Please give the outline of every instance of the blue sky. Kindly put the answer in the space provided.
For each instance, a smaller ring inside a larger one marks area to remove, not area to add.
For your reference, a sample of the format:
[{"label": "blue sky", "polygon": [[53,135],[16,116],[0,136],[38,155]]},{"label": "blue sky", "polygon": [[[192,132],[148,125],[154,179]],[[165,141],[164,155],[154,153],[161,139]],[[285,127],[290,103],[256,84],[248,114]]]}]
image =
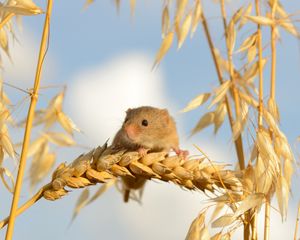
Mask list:
[{"label": "blue sky", "polygon": [[[224,123],[218,135],[214,136],[211,127],[192,138],[186,138],[201,115],[207,110],[203,107],[185,115],[178,113],[189,100],[200,93],[206,92],[219,85],[206,40],[199,27],[193,39],[188,39],[179,51],[173,46],[157,70],[151,73],[151,65],[161,41],[160,37],[161,1],[137,1],[135,16],[131,17],[128,1],[122,1],[119,16],[112,1],[108,0],[97,0],[88,9],[83,10],[84,1],[65,0],[54,2],[49,50],[46,62],[46,69],[41,86],[64,84],[68,86],[65,110],[85,133],[76,135],[76,140],[86,146],[94,147],[103,143],[107,138],[112,137],[122,121],[127,105],[150,104],[169,107],[178,124],[183,146],[192,151],[192,144],[196,143],[210,155],[214,161],[235,163],[234,147],[231,143],[228,122]],[[191,222],[201,210],[205,196],[200,193],[191,193],[174,186],[156,182],[148,184],[144,194],[142,207],[135,203],[123,204],[120,194],[113,187],[95,202],[82,211],[72,225],[68,227],[76,200],[81,190],[75,190],[59,201],[51,202],[42,200],[17,219],[14,235],[14,239],[114,239],[177,239],[183,239]],[[299,41],[282,31],[282,40],[278,47],[277,90],[277,99],[281,112],[281,127],[288,137],[293,147],[300,132],[299,94],[300,58]],[[5,75],[7,80],[26,88],[31,87],[34,74],[34,63],[38,50],[44,16],[23,17],[23,31],[20,35],[22,53],[16,66],[21,68],[28,60],[28,67],[14,71],[26,72],[26,80],[12,70]],[[287,222],[281,227],[279,215],[273,212],[275,217],[273,239],[279,239],[284,236],[292,236],[290,229],[294,227],[295,207],[299,199],[298,184],[299,179],[295,177],[293,185],[293,196]],[[219,6],[204,0],[207,11],[212,34],[217,45],[222,44],[221,23],[218,17]],[[85,150],[77,148],[59,151],[59,161],[70,161]],[[3,198],[0,211],[2,217],[7,215],[10,203],[10,197],[0,184],[0,193]],[[40,107],[44,105],[58,89],[42,90]],[[283,1],[289,13],[300,9],[300,3],[296,1]],[[21,202],[25,201],[30,195],[27,181],[23,189]],[[243,1],[232,1],[229,9],[235,9]],[[7,89],[13,99],[17,99],[18,91]],[[36,1],[37,5],[45,9],[45,1]],[[132,87],[125,86],[131,80]],[[9,73],[17,75],[11,79]],[[267,71],[265,77],[270,78]],[[22,111],[27,110],[25,105]]]}]

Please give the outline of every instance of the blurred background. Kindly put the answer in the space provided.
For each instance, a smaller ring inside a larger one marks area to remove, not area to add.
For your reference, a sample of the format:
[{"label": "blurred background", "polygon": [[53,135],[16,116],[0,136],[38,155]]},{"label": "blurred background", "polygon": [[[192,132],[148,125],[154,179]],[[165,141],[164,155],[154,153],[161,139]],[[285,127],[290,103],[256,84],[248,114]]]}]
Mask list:
[{"label": "blurred background", "polygon": [[[145,105],[168,108],[176,120],[180,134],[182,148],[187,149],[194,154],[198,154],[192,144],[198,144],[213,161],[232,164],[229,168],[235,168],[236,158],[227,119],[216,137],[211,126],[190,139],[190,131],[207,109],[203,107],[185,114],[179,113],[191,99],[218,86],[217,78],[206,39],[200,25],[192,39],[188,38],[180,50],[174,45],[156,70],[151,71],[156,52],[159,48],[161,41],[161,9],[164,1],[137,0],[135,14],[131,17],[129,1],[122,0],[119,13],[112,0],[98,0],[85,10],[83,0],[54,1],[49,48],[44,70],[38,107],[45,107],[50,99],[67,85],[64,109],[82,131],[74,136],[80,146],[55,150],[58,156],[57,166],[59,162],[69,162],[76,158],[79,154],[104,143],[108,138],[112,139],[122,122],[127,108]],[[17,218],[14,235],[14,239],[50,239],[147,239],[184,239],[190,225],[207,201],[207,197],[203,193],[186,191],[171,184],[155,181],[147,183],[141,204],[131,201],[125,204],[120,193],[113,186],[92,204],[82,210],[75,220],[71,223],[71,219],[75,204],[82,190],[74,190],[60,200],[53,202],[42,200]],[[300,87],[300,60],[299,41],[281,30],[282,38],[278,45],[277,89],[276,96],[281,115],[281,127],[288,137],[298,161],[299,145],[296,140],[300,133],[299,91]],[[17,31],[18,41],[10,46],[13,62],[3,59],[5,65],[4,80],[23,89],[31,89],[33,82],[44,16],[23,17],[23,27]],[[271,213],[271,239],[292,239],[296,216],[297,204],[300,198],[299,189],[299,180],[297,172],[294,178],[290,205],[287,221],[282,223],[280,215],[275,209]],[[221,20],[219,16],[219,4],[207,0],[203,2],[212,35],[217,46],[222,47],[223,37]],[[29,101],[25,94],[16,89],[5,86],[5,90],[18,108],[12,115],[20,121],[27,112]],[[0,214],[2,219],[9,214],[11,196],[0,183]],[[20,203],[25,202],[32,194],[28,185],[28,176],[25,177]],[[293,13],[300,9],[300,1],[283,1],[288,12]],[[228,4],[228,12],[238,8],[243,1],[231,0]],[[13,138],[20,140],[23,133],[21,129],[14,131]],[[34,1],[41,8],[46,9],[45,1]],[[250,145],[245,137],[245,149],[249,151]],[[89,190],[94,191],[100,186],[91,186]],[[262,217],[257,225],[263,227]],[[5,231],[1,231],[0,238],[4,238]],[[238,233],[234,239],[241,239]],[[267,79],[270,73],[264,72]]]}]

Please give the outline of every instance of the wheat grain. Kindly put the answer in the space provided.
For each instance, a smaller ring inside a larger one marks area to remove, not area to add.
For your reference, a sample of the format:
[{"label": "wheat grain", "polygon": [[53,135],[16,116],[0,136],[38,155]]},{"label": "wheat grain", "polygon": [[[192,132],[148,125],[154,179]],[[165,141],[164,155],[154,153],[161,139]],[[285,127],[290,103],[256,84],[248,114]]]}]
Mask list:
[{"label": "wheat grain", "polygon": [[221,182],[222,180],[227,189],[236,192],[242,191],[242,183],[236,172],[228,170],[224,170],[222,166],[215,165],[222,179],[220,180],[215,171],[211,169],[207,163],[205,163],[204,158],[191,159],[186,161],[180,156],[169,156],[164,152],[150,153],[143,157],[139,156],[138,152],[113,152],[111,148],[104,145],[93,150],[86,154],[82,155],[69,165],[63,164],[59,165],[53,174],[50,188],[44,197],[51,200],[55,200],[68,193],[62,190],[67,186],[73,188],[80,188],[99,183],[103,183],[119,177],[130,179],[141,178],[148,180],[154,179],[158,179],[163,181],[172,182],[182,187],[194,190],[209,191],[219,190],[222,186]]}]

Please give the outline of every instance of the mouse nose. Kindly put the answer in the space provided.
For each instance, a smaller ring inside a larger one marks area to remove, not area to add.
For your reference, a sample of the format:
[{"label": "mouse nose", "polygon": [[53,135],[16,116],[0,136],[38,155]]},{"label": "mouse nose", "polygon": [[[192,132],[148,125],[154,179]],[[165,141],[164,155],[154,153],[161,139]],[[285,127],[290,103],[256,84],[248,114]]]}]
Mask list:
[{"label": "mouse nose", "polygon": [[128,137],[133,140],[135,139],[137,134],[137,130],[134,125],[130,124],[129,124],[125,126],[125,131]]}]

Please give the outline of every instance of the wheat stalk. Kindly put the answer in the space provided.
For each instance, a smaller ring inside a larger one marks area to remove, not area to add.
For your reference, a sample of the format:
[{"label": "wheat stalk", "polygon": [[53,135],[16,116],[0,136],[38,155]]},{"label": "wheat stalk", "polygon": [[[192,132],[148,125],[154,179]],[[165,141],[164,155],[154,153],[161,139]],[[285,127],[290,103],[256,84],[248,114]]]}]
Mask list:
[{"label": "wheat stalk", "polygon": [[31,132],[35,111],[35,109],[38,97],[38,93],[42,68],[43,63],[46,52],[47,40],[48,40],[50,19],[52,8],[52,0],[48,0],[47,11],[45,17],[44,28],[41,42],[36,72],[33,90],[31,94],[31,99],[30,106],[28,111],[26,124],[21,154],[20,161],[17,178],[12,201],[9,220],[6,235],[6,240],[12,239],[13,232],[16,215],[17,208],[22,185],[23,177],[26,164],[27,153],[30,141]]},{"label": "wheat stalk", "polygon": [[[126,152],[124,151],[116,152],[106,145],[81,155],[68,165],[63,163],[58,166],[53,173],[51,182],[42,187],[30,200],[17,210],[16,215],[20,214],[31,206],[42,197],[48,200],[54,201],[64,196],[69,192],[66,188],[83,188],[100,183],[105,183],[118,178],[128,177],[133,179],[142,178],[149,180],[154,179],[160,180],[166,182],[171,182],[185,189],[206,191],[229,194],[234,201],[240,201],[244,197],[239,194],[242,190],[241,176],[239,172],[232,171],[224,169],[224,165],[213,165],[205,161],[205,158],[194,158],[186,160],[179,156],[170,156],[165,152],[160,152],[150,153],[142,157],[138,152]],[[7,219],[0,221],[0,228],[3,228],[7,223]]]}]

